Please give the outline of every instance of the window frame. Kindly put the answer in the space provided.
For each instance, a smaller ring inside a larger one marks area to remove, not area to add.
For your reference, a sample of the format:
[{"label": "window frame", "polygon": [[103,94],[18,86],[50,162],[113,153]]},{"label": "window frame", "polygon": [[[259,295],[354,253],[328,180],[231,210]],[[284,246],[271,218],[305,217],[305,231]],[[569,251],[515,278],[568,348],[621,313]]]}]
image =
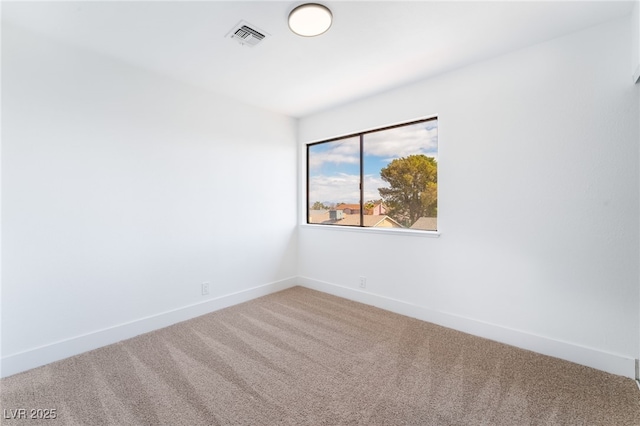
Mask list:
[{"label": "window frame", "polygon": [[[434,115],[429,117],[412,120],[395,124],[347,134],[317,141],[305,143],[305,209],[304,207],[305,216],[302,225],[310,228],[354,232],[365,232],[381,234],[394,234],[418,236],[431,237],[439,237],[441,232],[440,220],[438,220],[437,230],[431,230],[404,228],[382,228],[364,225],[364,154],[364,139],[365,135],[378,132],[404,127],[436,120],[438,123],[438,159],[440,150],[440,120],[438,116]],[[309,222],[310,206],[310,169],[309,165],[310,155],[310,147],[321,144],[344,140],[357,137],[359,140],[359,194],[360,216],[359,225],[333,225]],[[438,161],[438,175],[440,170],[440,164]]]}]

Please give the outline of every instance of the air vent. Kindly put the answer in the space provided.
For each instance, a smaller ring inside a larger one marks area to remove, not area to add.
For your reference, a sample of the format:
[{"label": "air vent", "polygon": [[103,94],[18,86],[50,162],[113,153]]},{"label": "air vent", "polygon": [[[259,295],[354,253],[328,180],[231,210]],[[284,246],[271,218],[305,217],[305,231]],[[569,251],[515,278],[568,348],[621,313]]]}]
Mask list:
[{"label": "air vent", "polygon": [[241,44],[247,46],[252,47],[256,45],[266,38],[265,37],[269,34],[244,21],[240,21],[236,26],[235,25],[227,35],[229,37],[235,40]]}]

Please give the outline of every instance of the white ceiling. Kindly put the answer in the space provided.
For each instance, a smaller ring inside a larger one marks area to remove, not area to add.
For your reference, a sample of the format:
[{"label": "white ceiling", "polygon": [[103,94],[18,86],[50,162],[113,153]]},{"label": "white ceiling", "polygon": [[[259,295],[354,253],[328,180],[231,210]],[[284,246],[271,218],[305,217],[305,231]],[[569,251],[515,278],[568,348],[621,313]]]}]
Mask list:
[{"label": "white ceiling", "polygon": [[[510,51],[531,45],[629,14],[633,4],[629,1],[539,1],[535,2],[507,1],[492,2],[428,1],[319,1],[333,10],[334,22],[330,30],[318,38],[305,38],[294,35],[287,27],[287,15],[300,1],[263,1],[221,1],[43,2],[2,2],[2,21],[41,33],[68,43],[93,50],[177,79],[248,103],[295,117],[299,117]],[[268,33],[268,37],[255,47],[245,47],[225,36],[241,19]]]}]

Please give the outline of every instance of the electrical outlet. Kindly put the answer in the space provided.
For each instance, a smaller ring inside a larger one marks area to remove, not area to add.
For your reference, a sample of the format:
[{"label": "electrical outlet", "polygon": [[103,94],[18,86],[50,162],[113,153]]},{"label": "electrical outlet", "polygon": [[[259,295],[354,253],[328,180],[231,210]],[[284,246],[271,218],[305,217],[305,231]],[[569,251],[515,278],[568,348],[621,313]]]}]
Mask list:
[{"label": "electrical outlet", "polygon": [[359,279],[359,287],[362,288],[366,288],[366,277],[362,276],[360,276]]},{"label": "electrical outlet", "polygon": [[201,289],[202,291],[202,295],[208,295],[209,293],[210,287],[210,283],[208,282],[203,282],[202,285]]}]

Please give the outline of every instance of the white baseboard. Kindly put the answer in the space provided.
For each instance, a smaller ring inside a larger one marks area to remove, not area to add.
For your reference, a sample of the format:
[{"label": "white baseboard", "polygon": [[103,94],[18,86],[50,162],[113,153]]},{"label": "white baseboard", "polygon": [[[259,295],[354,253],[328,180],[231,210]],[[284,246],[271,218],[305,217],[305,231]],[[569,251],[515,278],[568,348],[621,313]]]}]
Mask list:
[{"label": "white baseboard", "polygon": [[24,371],[79,354],[162,328],[183,321],[263,296],[283,290],[297,285],[297,278],[293,277],[207,300],[200,303],[194,304],[140,319],[60,341],[3,357],[1,361],[2,365],[1,374],[5,377]]},{"label": "white baseboard", "polygon": [[3,357],[1,373],[5,377],[146,333],[189,319],[273,293],[298,285],[380,308],[393,312],[539,353],[570,361],[614,374],[636,379],[636,360],[627,357],[569,343],[455,315],[425,308],[406,302],[389,298],[364,291],[303,277],[292,277],[286,279],[211,299],[202,302],[93,332]]},{"label": "white baseboard", "polygon": [[590,367],[610,373],[635,379],[635,359],[590,348],[533,334],[447,313],[432,310],[406,302],[389,298],[364,291],[303,277],[298,277],[298,284],[302,286],[387,310],[393,312],[478,336],[517,347]]}]

